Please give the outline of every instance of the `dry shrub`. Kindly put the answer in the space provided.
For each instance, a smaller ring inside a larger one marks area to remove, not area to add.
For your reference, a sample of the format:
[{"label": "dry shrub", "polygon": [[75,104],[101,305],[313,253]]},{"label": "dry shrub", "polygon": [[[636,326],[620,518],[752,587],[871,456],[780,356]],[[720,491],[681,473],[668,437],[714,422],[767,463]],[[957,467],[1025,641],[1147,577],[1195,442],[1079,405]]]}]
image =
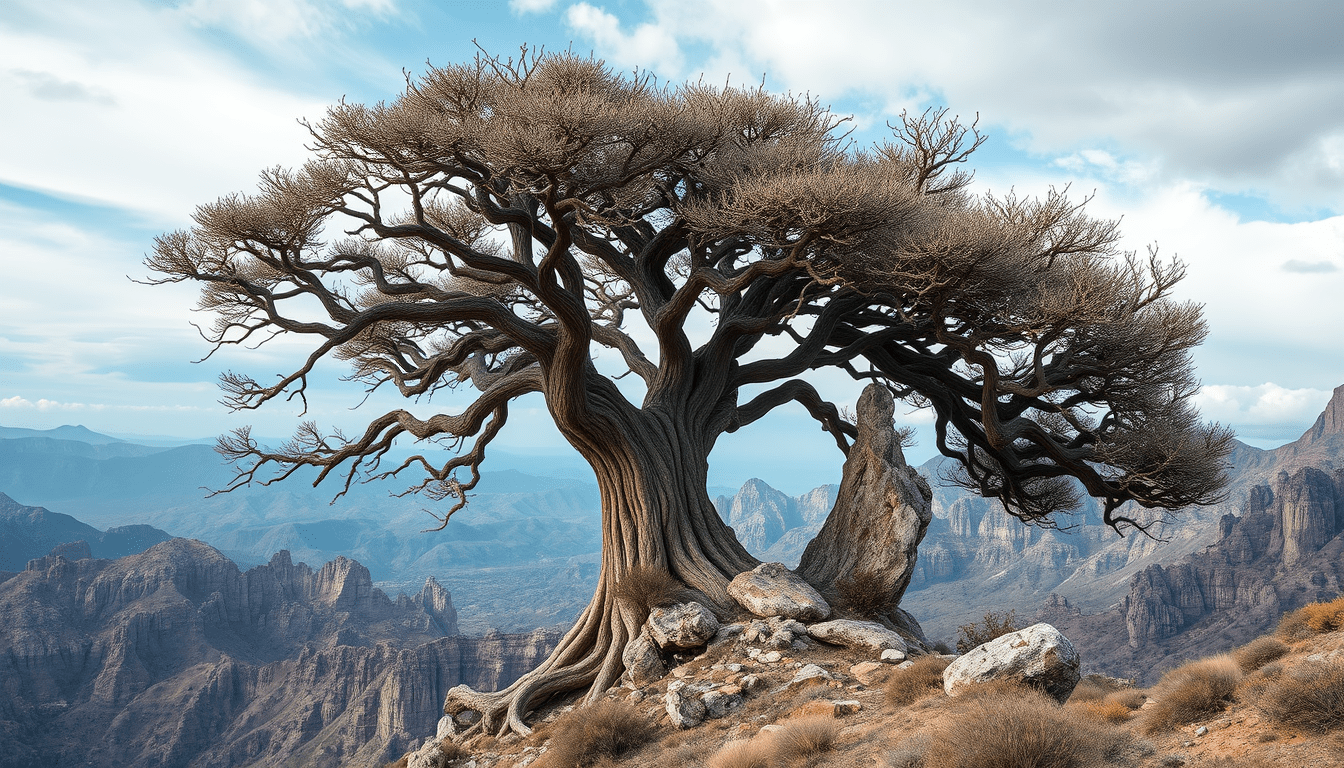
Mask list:
[{"label": "dry shrub", "polygon": [[615,596],[642,608],[646,611],[675,604],[686,596],[686,591],[682,584],[665,569],[652,566],[633,566],[618,581],[615,588]]},{"label": "dry shrub", "polygon": [[1344,726],[1344,662],[1333,661],[1324,663],[1305,663],[1279,678],[1264,690],[1258,705],[1270,719],[1280,724],[1315,733],[1324,733]]},{"label": "dry shrub", "polygon": [[924,768],[925,758],[929,748],[929,737],[924,734],[917,734],[902,741],[890,752],[885,756],[884,768]]},{"label": "dry shrub", "polygon": [[1015,611],[1001,612],[990,611],[986,613],[982,620],[958,627],[959,636],[956,645],[957,651],[963,654],[978,646],[1004,635],[1018,630],[1018,622]]},{"label": "dry shrub", "polygon": [[1275,768],[1276,764],[1271,762],[1264,758],[1255,756],[1242,756],[1234,757],[1227,756],[1215,758],[1208,762],[1199,763],[1199,768]]},{"label": "dry shrub", "polygon": [[944,669],[950,664],[949,660],[933,656],[925,656],[915,659],[909,667],[894,670],[889,676],[884,688],[887,703],[897,706],[908,704],[922,697],[942,690]]},{"label": "dry shrub", "polygon": [[1235,651],[1233,655],[1245,673],[1251,673],[1287,654],[1290,649],[1286,644],[1275,638],[1266,636],[1257,639]]},{"label": "dry shrub", "polygon": [[957,691],[957,700],[963,702],[976,700],[989,697],[1008,697],[1028,695],[1039,691],[1018,678],[997,678],[962,686]]},{"label": "dry shrub", "polygon": [[1253,703],[1259,700],[1266,690],[1275,683],[1284,671],[1283,663],[1273,662],[1246,676],[1238,685],[1235,696],[1237,700],[1246,703]]},{"label": "dry shrub", "polygon": [[1069,702],[1069,709],[1097,721],[1115,724],[1126,722],[1133,716],[1133,709],[1122,702],[1105,699],[1085,700],[1075,705],[1071,698]]},{"label": "dry shrub", "polygon": [[1079,704],[1094,701],[1100,701],[1106,697],[1110,689],[1084,677],[1075,687],[1068,699],[1068,704]]},{"label": "dry shrub", "polygon": [[1190,723],[1220,711],[1231,701],[1243,676],[1240,665],[1229,655],[1220,655],[1186,664],[1165,674],[1154,689],[1155,704],[1145,712],[1143,729],[1149,734]]},{"label": "dry shrub", "polygon": [[840,730],[840,725],[832,716],[811,716],[792,718],[781,723],[782,729],[771,734],[771,738],[776,762],[782,764],[789,764],[833,749]]},{"label": "dry shrub", "polygon": [[1143,691],[1131,688],[1112,692],[1106,696],[1105,701],[1119,703],[1129,709],[1133,710],[1141,708],[1148,698]]},{"label": "dry shrub", "polygon": [[606,759],[615,759],[653,740],[657,734],[655,725],[627,702],[604,700],[576,708],[556,719],[550,726],[551,736],[547,750],[536,764],[539,768],[586,768]]},{"label": "dry shrub", "polygon": [[383,768],[407,768],[409,758],[407,756],[403,756],[396,761],[386,764]]},{"label": "dry shrub", "polygon": [[1091,768],[1108,764],[1124,743],[1119,734],[1101,725],[1077,717],[1061,708],[1047,694],[1020,688],[1017,693],[984,695],[959,707],[954,716],[933,729],[923,765],[927,768]]},{"label": "dry shrub", "polygon": [[849,576],[836,581],[834,587],[843,607],[862,618],[869,619],[885,614],[892,606],[892,594],[885,586],[885,581],[879,573],[872,571],[856,571]]},{"label": "dry shrub", "polygon": [[730,741],[711,757],[706,764],[706,768],[772,768],[773,750],[768,739],[759,738],[751,740]]},{"label": "dry shrub", "polygon": [[439,746],[440,752],[444,755],[444,760],[450,763],[453,761],[469,757],[470,753],[460,745],[448,738],[445,738],[440,741]]},{"label": "dry shrub", "polygon": [[1344,628],[1344,595],[1332,601],[1311,603],[1296,611],[1286,614],[1282,619],[1276,631],[1277,636],[1289,642],[1305,639],[1313,635],[1334,631]]}]

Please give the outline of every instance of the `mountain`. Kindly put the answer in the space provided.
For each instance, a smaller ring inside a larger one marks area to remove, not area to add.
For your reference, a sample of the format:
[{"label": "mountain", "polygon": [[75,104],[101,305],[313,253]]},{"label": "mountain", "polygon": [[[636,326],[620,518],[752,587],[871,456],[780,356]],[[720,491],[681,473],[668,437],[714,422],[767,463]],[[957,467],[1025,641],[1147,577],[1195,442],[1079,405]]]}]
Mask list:
[{"label": "mountain", "polygon": [[0,571],[22,571],[29,560],[42,556],[57,546],[83,542],[90,556],[113,559],[140,552],[172,537],[165,532],[147,525],[120,526],[101,531],[70,516],[52,512],[40,507],[25,507],[0,492]]},{"label": "mountain", "polygon": [[103,445],[123,442],[117,438],[95,432],[81,425],[65,425],[53,429],[41,430],[0,426],[0,439],[31,438],[41,438],[80,442],[93,445]]},{"label": "mountain", "polygon": [[390,599],[373,585],[367,567],[340,557],[315,570],[280,551],[269,563],[242,572],[219,551],[199,541],[172,538],[135,555],[112,560],[54,554],[32,560],[23,571],[0,582],[0,736],[2,768],[65,764],[172,767],[377,765],[402,753],[416,735],[434,731],[447,689],[462,682],[486,690],[508,684],[545,657],[558,639],[556,633],[457,637],[456,611],[449,593],[432,578],[414,595]]}]

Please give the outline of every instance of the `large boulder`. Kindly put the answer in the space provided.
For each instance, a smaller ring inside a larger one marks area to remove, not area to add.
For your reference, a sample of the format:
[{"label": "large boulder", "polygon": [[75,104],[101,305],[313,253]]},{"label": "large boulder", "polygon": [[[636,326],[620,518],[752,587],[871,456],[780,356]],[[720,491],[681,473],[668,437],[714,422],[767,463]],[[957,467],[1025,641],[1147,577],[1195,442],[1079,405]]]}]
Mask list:
[{"label": "large boulder", "polygon": [[975,648],[953,661],[943,672],[944,690],[950,696],[957,696],[966,686],[998,679],[1018,680],[1043,691],[1061,702],[1067,700],[1080,678],[1080,656],[1069,640],[1053,626],[1041,622],[1021,630],[1004,635]]},{"label": "large boulder", "polygon": [[836,501],[821,530],[806,547],[796,572],[811,584],[826,589],[857,576],[865,578],[864,587],[879,599],[882,614],[896,610],[913,574],[918,546],[932,518],[932,492],[927,482],[906,462],[901,447],[901,436],[894,427],[894,400],[888,388],[872,383],[863,392],[857,404],[857,437],[848,452]]},{"label": "large boulder", "polygon": [[752,570],[740,573],[729,583],[728,592],[740,604],[750,612],[761,617],[780,617],[805,621],[820,621],[830,616],[831,608],[819,592],[808,583],[781,563],[763,563]]},{"label": "large boulder", "polygon": [[665,709],[674,727],[681,729],[687,729],[700,724],[708,714],[708,710],[705,704],[698,696],[701,691],[692,686],[688,686],[682,681],[676,681],[669,685],[666,693],[663,698]]},{"label": "large boulder", "polygon": [[687,602],[668,607],[657,607],[651,610],[646,625],[646,631],[651,639],[661,648],[688,649],[705,645],[717,632],[720,625],[714,614],[705,606],[696,602]]},{"label": "large boulder", "polygon": [[840,619],[809,625],[808,630],[811,637],[826,643],[859,649],[866,649],[879,652],[889,649],[897,650],[903,653],[907,652],[907,644],[900,634],[877,623],[872,622],[844,619]]},{"label": "large boulder", "polygon": [[623,663],[632,683],[641,688],[665,676],[667,670],[657,646],[648,636],[647,632],[642,632],[624,646],[622,657]]}]

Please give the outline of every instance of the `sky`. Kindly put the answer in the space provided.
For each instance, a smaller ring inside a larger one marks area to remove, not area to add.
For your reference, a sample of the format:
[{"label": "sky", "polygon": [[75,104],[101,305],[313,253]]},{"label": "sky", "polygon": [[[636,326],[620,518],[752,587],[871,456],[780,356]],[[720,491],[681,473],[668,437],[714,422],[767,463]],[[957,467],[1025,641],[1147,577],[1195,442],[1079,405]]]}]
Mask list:
[{"label": "sky", "polygon": [[[286,371],[303,347],[282,343],[256,350],[229,349],[196,364],[210,349],[193,331],[195,291],[185,286],[145,286],[143,260],[158,233],[189,226],[193,207],[254,186],[260,170],[305,160],[303,118],[316,119],[334,102],[392,100],[426,66],[467,60],[479,49],[508,56],[522,46],[593,53],[618,70],[648,69],[665,81],[764,83],[770,90],[812,94],[853,120],[856,141],[879,142],[902,111],[942,106],[980,126],[990,139],[972,159],[978,190],[1035,194],[1066,185],[1097,216],[1122,219],[1126,247],[1141,252],[1153,244],[1189,265],[1177,296],[1203,304],[1212,333],[1196,355],[1204,415],[1231,426],[1250,444],[1270,448],[1300,436],[1344,379],[1344,48],[1337,44],[1344,8],[1339,2],[952,2],[717,0],[578,2],[559,0],[194,0],[188,2],[3,0],[0,17],[0,278],[0,425],[39,428],[78,423],[106,433],[202,438],[248,423],[261,435],[287,436],[300,416],[292,402],[234,415],[218,404],[217,376],[229,368],[262,377]],[[795,493],[838,478],[840,454],[802,411],[785,411],[722,441],[711,458],[711,481],[733,485],[753,475]],[[313,388],[308,418],[350,430],[373,414],[338,366],[327,366]],[[499,444],[512,450],[559,450],[564,446],[537,400],[521,402]],[[932,442],[924,432],[910,458],[930,456]],[[851,408],[859,390],[841,387],[835,397]],[[927,414],[900,417],[918,428]]]}]

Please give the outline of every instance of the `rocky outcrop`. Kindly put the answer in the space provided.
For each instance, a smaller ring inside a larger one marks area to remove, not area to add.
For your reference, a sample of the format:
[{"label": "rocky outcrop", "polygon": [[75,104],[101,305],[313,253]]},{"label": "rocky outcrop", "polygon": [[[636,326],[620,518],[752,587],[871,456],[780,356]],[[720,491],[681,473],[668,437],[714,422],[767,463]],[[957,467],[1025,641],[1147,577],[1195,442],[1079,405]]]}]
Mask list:
[{"label": "rocky outcrop", "polygon": [[[138,553],[171,537],[168,533],[146,525],[135,525],[116,527],[101,531],[68,515],[52,512],[44,508],[24,506],[0,492],[0,571],[21,571],[29,560],[43,556],[59,546],[82,541],[88,552],[86,556],[112,559]],[[82,550],[66,553],[67,559],[81,559]]]},{"label": "rocky outcrop", "polygon": [[83,764],[130,766],[376,765],[397,758],[417,736],[434,730],[447,689],[462,682],[484,691],[507,685],[545,658],[558,638],[555,632],[470,638],[446,636],[456,625],[451,596],[431,579],[418,595],[391,600],[368,581],[368,570],[355,561],[336,562],[316,571],[280,552],[268,564],[242,572],[219,552],[200,542],[174,538],[137,555],[113,561],[53,554],[32,560],[26,570],[0,584],[0,728],[7,742],[0,766]]},{"label": "rocky outcrop", "polygon": [[897,607],[909,583],[915,567],[917,549],[932,518],[931,506],[932,492],[926,480],[906,464],[894,423],[894,401],[889,389],[873,383],[866,387],[858,402],[857,437],[848,454],[835,505],[818,535],[807,545],[797,570],[800,576],[824,591],[843,581],[864,574],[871,582],[870,589],[886,597],[888,611]]},{"label": "rocky outcrop", "polygon": [[1061,702],[1067,700],[1080,678],[1080,656],[1070,641],[1052,625],[1039,623],[1018,631],[1009,633],[976,647],[953,661],[943,672],[944,690],[950,696],[958,696],[967,686],[999,679],[1017,680],[1039,689]]},{"label": "rocky outcrop", "polygon": [[884,650],[893,649],[903,653],[907,651],[907,646],[903,638],[897,633],[875,622],[840,619],[810,625],[807,630],[811,637],[833,645],[841,645],[851,648],[872,650],[880,654]]},{"label": "rocky outcrop", "polygon": [[752,570],[739,573],[728,585],[728,593],[751,613],[761,617],[779,617],[804,621],[818,621],[830,616],[831,608],[825,600],[811,585],[780,563],[762,563]]}]

